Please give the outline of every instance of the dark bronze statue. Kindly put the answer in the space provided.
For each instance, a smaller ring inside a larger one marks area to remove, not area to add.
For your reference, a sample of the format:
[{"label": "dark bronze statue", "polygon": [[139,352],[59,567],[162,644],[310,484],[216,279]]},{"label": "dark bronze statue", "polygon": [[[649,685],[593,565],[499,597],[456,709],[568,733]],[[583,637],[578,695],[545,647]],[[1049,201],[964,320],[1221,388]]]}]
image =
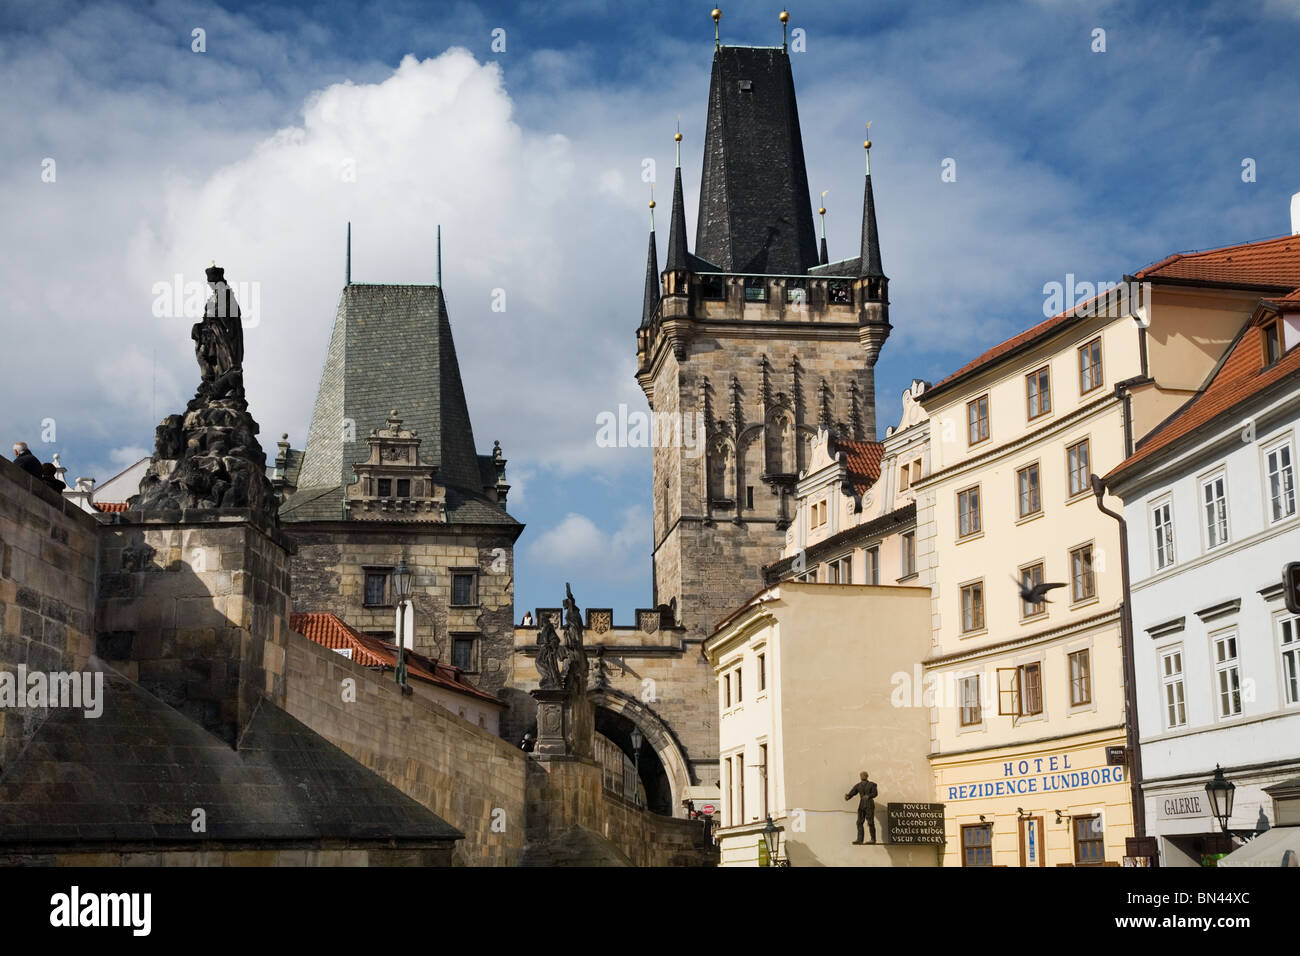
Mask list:
[{"label": "dark bronze statue", "polygon": [[871,838],[869,843],[876,844],[876,826],[874,816],[874,800],[878,793],[877,785],[869,780],[868,772],[864,771],[860,773],[860,780],[845,796],[846,801],[852,799],[854,795],[858,795],[859,799],[857,815],[857,839],[853,841],[853,845],[862,845],[864,841],[864,822],[869,826]]},{"label": "dark bronze statue", "polygon": [[560,667],[560,640],[549,614],[543,614],[537,640],[538,651],[536,661],[536,665],[541,676],[540,687],[544,689],[559,689],[562,685]]},{"label": "dark bronze statue", "polygon": [[565,638],[561,670],[562,685],[568,688],[576,688],[585,693],[588,673],[588,665],[583,640],[583,629],[581,621],[581,613],[572,594],[570,585],[566,582],[566,597],[563,604],[565,610],[564,633]]}]

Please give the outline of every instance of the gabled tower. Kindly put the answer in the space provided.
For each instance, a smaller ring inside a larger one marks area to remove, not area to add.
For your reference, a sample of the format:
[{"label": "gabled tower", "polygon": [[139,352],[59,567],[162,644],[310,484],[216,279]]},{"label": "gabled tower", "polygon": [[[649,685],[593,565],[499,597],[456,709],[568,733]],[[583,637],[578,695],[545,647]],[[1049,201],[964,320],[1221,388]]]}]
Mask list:
[{"label": "gabled tower", "polygon": [[763,585],[761,567],[781,552],[793,512],[792,491],[820,423],[848,438],[875,439],[874,365],[889,331],[887,283],[882,267],[869,168],[865,186],[861,246],[853,258],[828,263],[815,231],[789,55],[785,48],[717,46],[713,64],[694,255],[687,247],[679,149],[668,251],[659,289],[646,291],[638,340],[638,380],[655,414],[653,563],[656,604],[675,604],[691,637],[706,637],[717,622]]}]

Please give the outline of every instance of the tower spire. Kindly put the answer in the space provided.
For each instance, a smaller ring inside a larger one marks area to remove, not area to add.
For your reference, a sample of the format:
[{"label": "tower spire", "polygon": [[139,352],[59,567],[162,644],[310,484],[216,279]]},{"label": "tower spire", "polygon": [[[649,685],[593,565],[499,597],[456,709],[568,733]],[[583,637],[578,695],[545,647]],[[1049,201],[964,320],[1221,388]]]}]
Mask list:
[{"label": "tower spire", "polygon": [[825,265],[829,262],[828,255],[828,250],[825,231],[825,217],[827,210],[824,204],[825,198],[829,191],[824,189],[821,193],[822,204],[818,211],[820,219],[820,245],[819,252],[821,265]]},{"label": "tower spire", "polygon": [[345,286],[351,286],[351,226],[350,221],[347,224],[346,255],[345,264]]},{"label": "tower spire", "polygon": [[441,290],[442,286],[442,271],[441,248],[441,229],[440,224],[437,227],[436,256],[436,277],[437,285]]},{"label": "tower spire", "polygon": [[715,25],[715,50],[720,48],[719,22],[722,15],[720,9],[715,7],[710,13]]},{"label": "tower spire", "polygon": [[[880,246],[874,204],[874,200],[869,162],[869,153],[872,143],[868,138],[864,143],[864,149],[866,153],[866,167],[860,257],[860,275],[864,277],[884,277],[881,259]],[[868,131],[871,123],[867,123]]]},{"label": "tower spire", "polygon": [[651,223],[649,238],[641,328],[649,327],[660,300],[660,275],[658,270],[656,240],[654,225],[654,211],[656,204],[653,198],[653,183],[649,204]]},{"label": "tower spire", "polygon": [[[679,160],[674,173],[673,203],[671,213],[669,243],[665,271],[689,271],[688,255],[683,192],[680,162]],[[679,130],[675,135],[679,157],[682,135]]]}]

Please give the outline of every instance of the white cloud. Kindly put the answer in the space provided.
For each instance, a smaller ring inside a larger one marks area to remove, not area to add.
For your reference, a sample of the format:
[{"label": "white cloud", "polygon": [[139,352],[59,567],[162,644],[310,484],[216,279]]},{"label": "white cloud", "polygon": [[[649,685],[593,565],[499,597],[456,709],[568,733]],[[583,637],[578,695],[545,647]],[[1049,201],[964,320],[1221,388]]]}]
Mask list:
[{"label": "white cloud", "polygon": [[639,505],[623,510],[618,528],[604,530],[584,514],[570,512],[556,525],[534,536],[527,548],[527,557],[541,566],[564,569],[565,575],[574,575],[584,588],[600,593],[599,585],[612,586],[622,585],[644,576],[650,544],[650,522],[647,509]]}]

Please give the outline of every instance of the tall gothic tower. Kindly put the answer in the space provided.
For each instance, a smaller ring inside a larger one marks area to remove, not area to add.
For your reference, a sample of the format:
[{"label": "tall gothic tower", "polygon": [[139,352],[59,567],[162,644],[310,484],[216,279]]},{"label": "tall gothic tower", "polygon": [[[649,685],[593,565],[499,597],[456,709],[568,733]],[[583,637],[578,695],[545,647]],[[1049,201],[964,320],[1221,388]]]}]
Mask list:
[{"label": "tall gothic tower", "polygon": [[659,273],[654,233],[650,237],[642,320],[637,332],[638,380],[655,414],[653,571],[656,604],[676,603],[690,637],[707,637],[719,620],[762,587],[761,566],[776,558],[793,515],[792,492],[818,426],[831,427],[846,437],[875,439],[874,365],[889,331],[887,281],[882,269],[869,166],[866,175],[860,250],[851,258],[828,263],[824,234],[819,248],[815,232],[789,55],[784,48],[718,46],[713,60],[695,252],[687,244],[680,160],[676,168],[667,261]]}]

